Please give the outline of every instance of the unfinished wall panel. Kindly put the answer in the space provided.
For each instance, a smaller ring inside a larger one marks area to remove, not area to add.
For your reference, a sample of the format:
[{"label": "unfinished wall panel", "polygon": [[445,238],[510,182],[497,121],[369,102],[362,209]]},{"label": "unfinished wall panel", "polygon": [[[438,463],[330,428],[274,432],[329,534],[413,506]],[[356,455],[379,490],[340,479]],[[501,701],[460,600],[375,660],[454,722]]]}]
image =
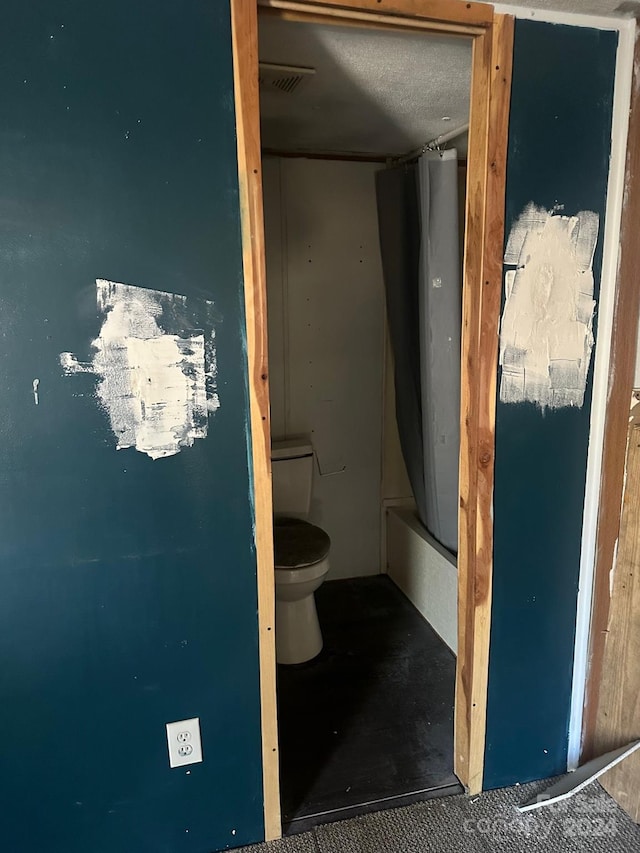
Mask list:
[{"label": "unfinished wall panel", "polygon": [[[611,599],[602,667],[602,675],[593,752],[599,754],[614,749],[640,737],[640,448],[640,392],[636,392],[635,401],[629,426],[624,497],[616,560],[611,579]],[[637,752],[601,777],[600,782],[633,818],[640,824],[640,756]]]},{"label": "unfinished wall panel", "polygon": [[[484,787],[496,787],[564,772],[566,765],[582,525],[590,418],[593,363],[589,356],[591,330],[596,335],[597,313],[609,161],[617,33],[518,20],[516,24],[507,172],[505,296],[501,332],[501,364],[496,420],[496,458],[494,504],[494,561],[485,772]],[[537,293],[528,301],[531,284]]]}]

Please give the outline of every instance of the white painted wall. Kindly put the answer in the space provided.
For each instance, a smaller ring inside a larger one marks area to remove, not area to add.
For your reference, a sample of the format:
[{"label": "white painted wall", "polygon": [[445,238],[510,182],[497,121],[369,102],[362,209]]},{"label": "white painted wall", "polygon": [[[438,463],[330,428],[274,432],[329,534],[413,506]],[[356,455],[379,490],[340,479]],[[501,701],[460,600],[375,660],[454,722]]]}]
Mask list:
[{"label": "white painted wall", "polygon": [[384,292],[379,248],[374,176],[379,164],[294,158],[264,158],[264,182],[272,433],[274,439],[304,434],[311,435],[318,461],[314,482],[311,518],[328,532],[332,540],[330,578],[353,577],[380,573],[380,511],[382,444],[384,341],[385,327]]}]

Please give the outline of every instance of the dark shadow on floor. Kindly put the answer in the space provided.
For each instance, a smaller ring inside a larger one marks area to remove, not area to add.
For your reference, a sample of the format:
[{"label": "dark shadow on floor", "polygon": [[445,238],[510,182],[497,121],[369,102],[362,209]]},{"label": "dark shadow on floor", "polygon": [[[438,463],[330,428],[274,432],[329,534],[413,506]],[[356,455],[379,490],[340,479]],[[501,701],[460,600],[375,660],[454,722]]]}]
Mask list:
[{"label": "dark shadow on floor", "polygon": [[325,583],[315,595],[324,639],[324,651],[314,661],[297,666],[278,667],[278,690],[283,823],[292,832],[313,824],[392,805],[388,798],[427,797],[436,793],[447,794],[462,790],[453,772],[453,724],[455,656],[387,576],[378,576]]}]

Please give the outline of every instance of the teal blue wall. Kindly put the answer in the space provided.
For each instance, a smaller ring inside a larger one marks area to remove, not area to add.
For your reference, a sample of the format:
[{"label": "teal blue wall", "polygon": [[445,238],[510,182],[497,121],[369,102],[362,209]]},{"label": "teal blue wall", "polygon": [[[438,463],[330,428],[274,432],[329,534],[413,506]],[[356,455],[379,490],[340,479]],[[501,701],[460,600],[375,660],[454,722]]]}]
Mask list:
[{"label": "teal blue wall", "polygon": [[[250,472],[247,454],[247,390],[229,17],[227,2],[115,0],[107,4],[35,1],[7,4],[0,15],[0,216],[0,585],[0,798],[0,839],[6,851],[66,853],[201,853],[263,838],[255,566]],[[492,786],[560,773],[565,767],[567,728],[590,399],[582,410],[542,414],[531,406],[498,406],[496,432],[495,555],[485,784]],[[101,326],[94,302],[97,277],[216,301],[220,410],[209,422],[209,435],[175,456],[154,461],[133,449],[116,451],[107,416],[95,403],[95,377],[63,377],[58,358],[60,351],[87,353]],[[560,200],[569,214],[586,207],[604,213],[616,34],[517,22],[507,190],[507,230],[528,200],[549,207]],[[168,769],[164,723],[193,716],[201,718],[205,761],[186,769]],[[31,382],[39,377],[40,404],[35,407]],[[601,242],[596,255],[596,280],[601,264]]]},{"label": "teal blue wall", "polygon": [[[247,440],[247,392],[229,8],[217,0],[109,0],[108,4],[76,0],[12,0],[0,12],[0,636],[0,848],[8,853],[202,853],[263,838],[255,563]],[[220,321],[216,326],[221,410],[209,420],[209,436],[172,457],[154,461],[133,449],[117,451],[107,417],[94,400],[95,376],[63,377],[58,358],[61,350],[87,354],[100,326],[95,300],[96,277],[214,300]],[[205,763],[173,771],[168,765],[164,723],[193,716],[200,716]],[[40,403],[35,407],[31,382],[39,377]]]},{"label": "teal blue wall", "polygon": [[[497,405],[494,509],[494,562],[484,787],[494,787],[548,777],[566,770],[582,523],[590,420],[593,358],[583,407],[544,411],[530,403]],[[516,24],[507,170],[505,235],[530,201],[549,210],[561,203],[567,216],[589,209],[600,214],[600,232],[593,265],[596,300],[599,291],[609,161],[617,33],[517,20]]]}]

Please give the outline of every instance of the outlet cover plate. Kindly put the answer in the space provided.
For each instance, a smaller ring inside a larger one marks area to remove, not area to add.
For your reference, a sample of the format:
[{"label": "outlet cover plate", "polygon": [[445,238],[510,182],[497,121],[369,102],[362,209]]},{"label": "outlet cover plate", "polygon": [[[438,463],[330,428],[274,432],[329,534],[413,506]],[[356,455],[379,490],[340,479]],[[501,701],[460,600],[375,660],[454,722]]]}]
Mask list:
[{"label": "outlet cover plate", "polygon": [[169,764],[172,768],[203,762],[199,717],[165,724],[166,729],[169,759]]}]

